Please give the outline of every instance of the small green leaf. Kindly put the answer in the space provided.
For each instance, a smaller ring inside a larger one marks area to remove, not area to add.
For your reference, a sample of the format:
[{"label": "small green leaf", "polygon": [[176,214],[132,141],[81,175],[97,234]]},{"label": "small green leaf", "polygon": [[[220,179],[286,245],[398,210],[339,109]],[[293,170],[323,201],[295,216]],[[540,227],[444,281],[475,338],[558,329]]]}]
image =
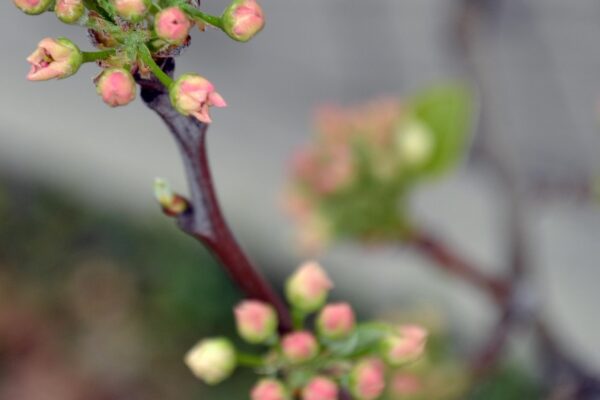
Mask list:
[{"label": "small green leaf", "polygon": [[430,161],[421,169],[424,174],[434,176],[446,172],[460,160],[465,152],[470,140],[471,130],[471,122],[473,110],[473,97],[471,91],[463,85],[450,85],[438,86],[416,95],[411,102],[411,108],[414,116],[429,128],[434,136],[435,142],[434,151]]},{"label": "small green leaf", "polygon": [[331,352],[336,356],[343,357],[353,357],[369,353],[377,349],[381,339],[389,333],[389,326],[382,323],[366,323],[358,326],[352,335],[344,340],[327,342],[326,345]]}]

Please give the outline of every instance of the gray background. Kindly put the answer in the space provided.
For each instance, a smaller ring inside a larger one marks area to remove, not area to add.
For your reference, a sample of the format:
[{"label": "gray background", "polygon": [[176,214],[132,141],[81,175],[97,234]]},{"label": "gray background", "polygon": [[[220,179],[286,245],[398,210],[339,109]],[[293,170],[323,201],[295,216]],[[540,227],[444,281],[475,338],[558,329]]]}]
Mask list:
[{"label": "gray background", "polygon": [[[401,95],[444,79],[465,77],[464,62],[453,35],[457,0],[306,0],[300,1],[262,0],[269,24],[260,37],[245,45],[235,43],[216,30],[195,33],[192,46],[178,61],[178,72],[197,71],[213,81],[230,106],[213,112],[214,123],[210,130],[210,154],[220,198],[239,239],[270,272],[283,278],[302,258],[293,248],[291,223],[282,215],[277,203],[285,178],[287,160],[295,147],[309,138],[313,107],[324,102],[356,103],[380,94]],[[176,149],[161,122],[139,102],[116,111],[104,106],[90,81],[98,70],[88,64],[75,77],[64,81],[35,83],[26,82],[26,58],[41,37],[66,35],[88,50],[83,30],[58,23],[52,14],[34,18],[24,16],[7,0],[0,2],[0,50],[4,65],[0,78],[0,167],[6,172],[40,180],[72,191],[86,202],[148,218],[159,218],[150,190],[154,176],[166,177],[182,192],[186,186]],[[599,166],[598,101],[600,90],[600,3],[590,0],[514,0],[505,2],[479,31],[477,61],[488,79],[490,139],[524,181],[570,182],[596,175]],[[600,319],[598,315],[600,271],[600,213],[597,205],[564,199],[534,204],[526,219],[537,270],[535,284],[545,314],[560,333],[561,343],[600,373]],[[351,293],[373,310],[390,310],[396,302],[431,302],[445,311],[449,319],[473,343],[479,343],[495,319],[488,304],[468,287],[424,266],[424,261],[405,249],[383,249],[377,252],[340,244],[322,257],[338,284],[339,296]],[[484,172],[467,164],[449,178],[421,189],[413,202],[417,214],[455,246],[490,268],[501,268],[504,252],[502,198]],[[225,2],[205,0],[206,9],[218,13]]]}]

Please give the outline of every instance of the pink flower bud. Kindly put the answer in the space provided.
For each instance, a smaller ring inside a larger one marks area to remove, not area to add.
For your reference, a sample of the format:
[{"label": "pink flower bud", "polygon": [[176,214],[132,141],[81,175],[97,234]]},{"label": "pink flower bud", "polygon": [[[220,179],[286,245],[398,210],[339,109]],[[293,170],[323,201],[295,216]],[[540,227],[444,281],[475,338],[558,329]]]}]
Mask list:
[{"label": "pink flower bud", "polygon": [[82,54],[76,45],[68,39],[62,38],[57,39],[45,38],[38,44],[38,48],[26,59],[31,64],[31,68],[27,78],[33,81],[39,81],[57,78],[59,79],[68,77],[76,73],[83,61]]},{"label": "pink flower bud", "polygon": [[183,43],[187,38],[192,25],[192,23],[185,13],[178,7],[169,7],[158,13],[155,17],[155,31],[158,37],[169,43],[178,45]]},{"label": "pink flower bud", "polygon": [[112,0],[112,3],[118,15],[124,19],[131,21],[136,21],[140,19],[146,15],[149,10],[150,6],[150,0]]},{"label": "pink flower bud", "polygon": [[338,387],[335,382],[328,378],[318,376],[312,379],[308,384],[302,391],[302,400],[338,400]]},{"label": "pink flower bud", "polygon": [[83,16],[85,9],[83,2],[83,0],[57,0],[56,2],[54,11],[58,18],[63,22],[68,24],[72,24],[76,22]]},{"label": "pink flower bud", "polygon": [[351,393],[359,400],[373,400],[378,398],[383,392],[385,388],[385,375],[384,364],[378,359],[374,358],[370,358],[361,361],[354,367],[351,373],[349,385]]},{"label": "pink flower bud", "polygon": [[243,42],[248,41],[263,29],[265,22],[263,12],[261,6],[254,0],[234,0],[225,11],[222,17],[223,25],[223,29],[232,39]]},{"label": "pink flower bud", "polygon": [[112,107],[123,106],[128,104],[134,100],[136,96],[136,85],[133,77],[129,71],[121,68],[111,68],[104,71],[97,80],[97,91],[105,103]]},{"label": "pink flower bud", "polygon": [[424,351],[427,339],[427,332],[421,327],[414,325],[406,325],[398,327],[397,334],[391,335],[384,339],[382,343],[383,354],[386,361],[393,366],[397,366],[414,361],[420,357]]},{"label": "pink flower bud", "polygon": [[322,336],[329,339],[340,339],[346,337],[354,330],[355,324],[355,316],[351,306],[347,303],[334,303],[326,306],[320,313],[317,319],[317,327],[320,334]]},{"label": "pink flower bud", "polygon": [[255,385],[251,392],[251,400],[290,400],[291,398],[287,390],[283,384],[279,381],[274,379],[262,379]]},{"label": "pink flower bud", "polygon": [[250,300],[241,302],[234,310],[236,320],[236,324],[239,335],[248,342],[254,344],[263,343],[275,335],[277,324],[277,317],[275,311],[272,306],[261,301]]},{"label": "pink flower bud", "polygon": [[289,302],[295,307],[304,312],[313,312],[320,308],[326,301],[329,291],[334,286],[325,272],[317,262],[306,262],[289,278],[286,284],[286,294]]},{"label": "pink flower bud", "polygon": [[185,356],[185,363],[190,368],[194,375],[208,384],[213,385],[219,383],[229,377],[232,373],[236,366],[236,355],[234,347],[228,339],[224,338],[213,338],[204,340],[195,345]]},{"label": "pink flower bud", "polygon": [[52,0],[13,0],[13,2],[19,9],[27,14],[32,15],[37,15],[42,13],[46,11],[52,4]]},{"label": "pink flower bud", "polygon": [[416,395],[423,389],[423,383],[420,377],[410,374],[404,372],[400,372],[395,375],[392,379],[390,386],[391,392],[395,395],[399,397],[408,397]]},{"label": "pink flower bud", "polygon": [[281,344],[283,353],[286,359],[293,364],[297,364],[309,361],[317,355],[318,351],[318,345],[316,339],[310,332],[304,331],[290,333],[283,337]]},{"label": "pink flower bud", "polygon": [[196,74],[189,73],[183,75],[175,82],[170,91],[170,98],[172,103],[177,110],[184,115],[189,116],[193,116],[202,122],[208,123],[212,122],[209,113],[209,106],[221,107],[225,107],[226,103],[222,96],[215,91],[213,84],[201,76]]}]

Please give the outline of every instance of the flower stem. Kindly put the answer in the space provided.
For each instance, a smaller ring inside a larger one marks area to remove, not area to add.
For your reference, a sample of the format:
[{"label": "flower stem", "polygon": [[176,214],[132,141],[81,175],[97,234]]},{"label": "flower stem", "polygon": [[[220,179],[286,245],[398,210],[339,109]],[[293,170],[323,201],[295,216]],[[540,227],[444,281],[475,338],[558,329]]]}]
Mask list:
[{"label": "flower stem", "polygon": [[101,51],[93,52],[82,52],[83,60],[83,62],[87,63],[88,62],[95,62],[99,60],[103,60],[107,58],[115,53],[115,49],[110,49]]},{"label": "flower stem", "polygon": [[292,320],[293,328],[296,330],[302,330],[304,327],[304,321],[306,317],[306,314],[302,311],[298,309],[294,308],[292,311]]},{"label": "flower stem", "polygon": [[251,354],[243,353],[239,353],[238,351],[237,356],[237,363],[240,365],[248,367],[259,367],[264,366],[264,360],[259,356]]},{"label": "flower stem", "polygon": [[158,65],[153,58],[147,46],[143,45],[140,48],[139,54],[143,62],[149,67],[152,72],[167,89],[170,89],[173,84],[173,79],[166,74]]},{"label": "flower stem", "polygon": [[184,4],[180,6],[185,12],[195,19],[198,20],[198,19],[208,24],[218,28],[223,29],[223,25],[222,18],[220,17],[207,14],[187,4]]}]

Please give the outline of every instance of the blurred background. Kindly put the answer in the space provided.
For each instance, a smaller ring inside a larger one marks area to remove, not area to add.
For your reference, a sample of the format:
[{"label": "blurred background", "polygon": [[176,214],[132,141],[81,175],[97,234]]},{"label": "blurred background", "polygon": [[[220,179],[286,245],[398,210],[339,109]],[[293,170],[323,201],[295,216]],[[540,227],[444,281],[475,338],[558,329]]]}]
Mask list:
[{"label": "blurred background", "polygon": [[[591,0],[381,0],[370,2],[343,0],[288,2],[262,0],[268,23],[263,33],[248,44],[237,44],[216,30],[194,32],[192,45],[178,61],[178,72],[197,71],[210,79],[228,101],[229,108],[214,111],[209,136],[210,157],[221,203],[237,237],[263,271],[278,286],[303,258],[293,240],[293,226],[279,205],[292,152],[310,137],[314,107],[324,103],[354,104],[382,95],[401,96],[448,79],[479,84],[480,113],[469,157],[450,177],[419,188],[411,205],[416,216],[448,242],[493,272],[504,271],[511,239],[507,226],[507,197],[488,166],[500,159],[515,196],[526,204],[519,217],[531,270],[523,301],[539,309],[559,346],[586,376],[600,376],[599,262],[600,214],[594,191],[599,171],[600,53],[594,49],[600,34],[600,4]],[[86,50],[85,32],[58,22],[52,13],[31,19],[7,1],[0,3],[0,54],[4,54],[0,101],[0,399],[13,400],[243,398],[252,378],[240,372],[233,384],[209,390],[193,378],[181,361],[183,353],[203,336],[232,332],[231,308],[240,297],[210,256],[161,214],[151,194],[154,176],[166,177],[180,193],[186,191],[185,177],[176,147],[162,122],[139,101],[121,110],[105,107],[91,82],[98,69],[90,64],[69,80],[33,84],[26,81],[26,58],[43,36],[68,36]],[[364,316],[415,315],[434,323],[454,358],[466,358],[486,343],[498,320],[497,310],[476,290],[432,268],[414,252],[400,247],[366,249],[348,244],[334,246],[320,258],[336,283],[335,298],[350,299]],[[469,396],[484,399],[591,398],[549,385],[552,364],[541,362],[535,351],[537,342],[524,314],[502,355],[502,367]],[[205,0],[206,11],[219,14],[226,1]],[[453,398],[442,393],[428,398]]]}]

